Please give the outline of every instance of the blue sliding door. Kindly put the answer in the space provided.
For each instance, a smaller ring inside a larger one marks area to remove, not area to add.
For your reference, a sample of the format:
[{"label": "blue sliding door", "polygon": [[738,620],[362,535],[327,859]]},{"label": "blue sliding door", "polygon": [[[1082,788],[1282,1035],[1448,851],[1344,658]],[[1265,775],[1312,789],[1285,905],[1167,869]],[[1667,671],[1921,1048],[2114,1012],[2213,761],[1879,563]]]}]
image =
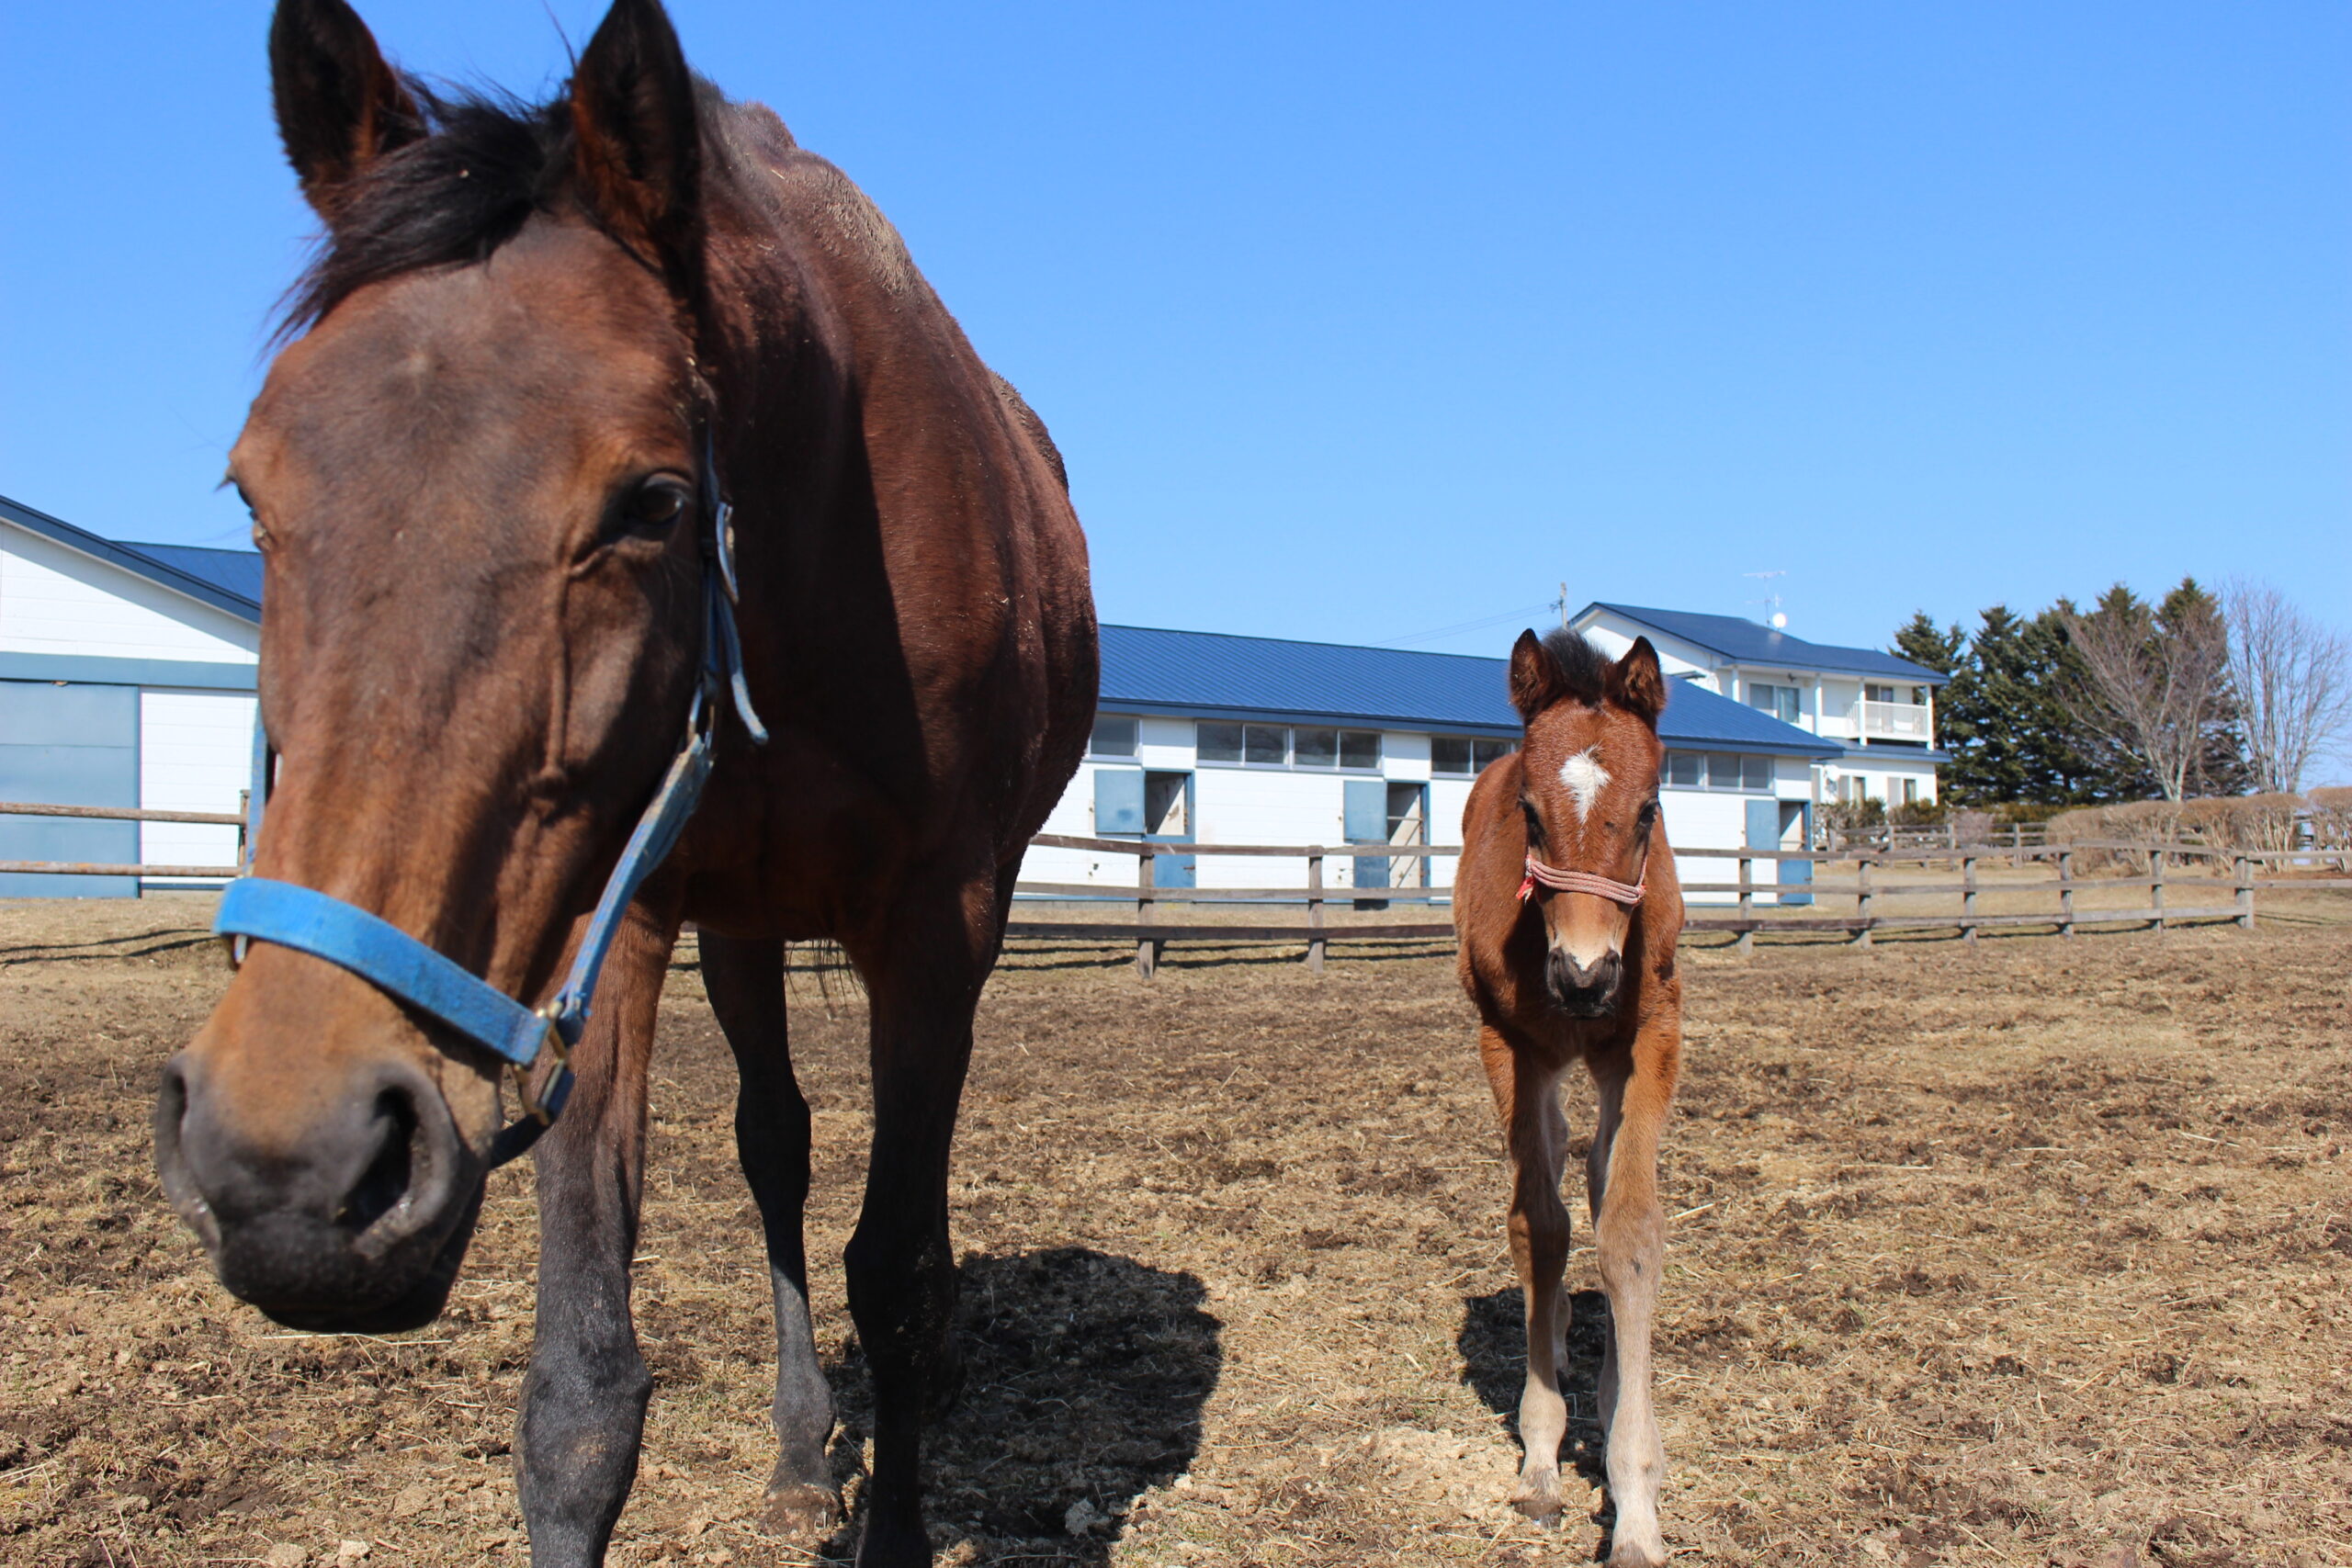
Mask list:
[{"label": "blue sliding door", "polygon": [[[139,692],[136,686],[0,680],[0,801],[124,807],[139,805]],[[137,822],[0,815],[0,861],[132,863],[140,859]],[[139,894],[137,878],[0,873],[0,897],[132,897]]]}]

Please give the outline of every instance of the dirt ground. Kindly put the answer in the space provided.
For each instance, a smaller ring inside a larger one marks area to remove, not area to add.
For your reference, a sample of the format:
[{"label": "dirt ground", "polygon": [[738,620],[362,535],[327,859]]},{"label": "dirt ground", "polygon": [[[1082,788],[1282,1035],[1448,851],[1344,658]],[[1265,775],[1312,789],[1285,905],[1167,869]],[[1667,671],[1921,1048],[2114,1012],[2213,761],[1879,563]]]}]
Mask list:
[{"label": "dirt ground", "polygon": [[[1666,1147],[1670,1252],[1660,1332],[1668,1542],[1690,1560],[1726,1563],[2352,1565],[2352,1041],[2346,1034],[2352,929],[2269,922],[2259,931],[1801,945],[1689,953],[1687,1079]],[[1377,953],[1341,947],[1318,980],[1285,953],[1175,949],[1150,984],[1103,947],[1028,947],[989,991],[954,1184],[970,1382],[931,1450],[930,1516],[944,1562],[1198,1567],[1589,1562],[1604,1535],[1593,1505],[1548,1532],[1508,1510],[1520,1348],[1492,1120],[1448,955],[1428,944]],[[0,906],[0,1562],[49,1564],[521,1563],[508,1450],[530,1330],[535,1245],[527,1172],[500,1173],[447,1318],[400,1339],[293,1335],[224,1297],[153,1181],[146,1117],[156,1071],[226,983],[204,899]],[[731,1161],[729,1073],[688,951],[665,1012],[637,1315],[658,1381],[643,1469],[613,1561],[801,1565],[820,1557],[757,1533],[771,1349],[754,1219]],[[860,1004],[799,979],[796,1052],[819,1109],[812,1255],[837,1258],[853,1219],[865,1134]],[[816,1280],[820,1337],[844,1415],[835,1461],[854,1498],[865,1430],[865,1377],[831,1265]],[[1589,1251],[1577,1252],[1573,1390],[1589,1416],[1602,1313]],[[1598,1431],[1571,1432],[1588,1478],[1597,1478]]]}]

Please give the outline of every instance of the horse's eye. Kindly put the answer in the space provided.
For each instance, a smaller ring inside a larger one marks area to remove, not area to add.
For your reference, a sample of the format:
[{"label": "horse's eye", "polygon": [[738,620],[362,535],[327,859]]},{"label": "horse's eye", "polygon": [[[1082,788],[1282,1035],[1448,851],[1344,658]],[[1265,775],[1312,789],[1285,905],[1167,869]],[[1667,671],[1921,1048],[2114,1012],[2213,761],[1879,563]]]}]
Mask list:
[{"label": "horse's eye", "polygon": [[668,478],[657,478],[641,482],[626,497],[621,510],[624,527],[630,532],[651,535],[664,534],[686,514],[691,504],[691,495],[682,481]]},{"label": "horse's eye", "polygon": [[1541,818],[1532,803],[1522,801],[1521,809],[1525,821],[1527,838],[1532,844],[1541,844],[1544,838]]}]

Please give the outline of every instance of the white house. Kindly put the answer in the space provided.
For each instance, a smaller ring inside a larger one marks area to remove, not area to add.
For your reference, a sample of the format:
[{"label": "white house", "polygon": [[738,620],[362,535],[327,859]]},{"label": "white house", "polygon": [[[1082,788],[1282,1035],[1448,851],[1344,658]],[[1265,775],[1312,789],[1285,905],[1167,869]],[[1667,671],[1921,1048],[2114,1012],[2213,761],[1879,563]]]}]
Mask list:
[{"label": "white house", "polygon": [[1593,603],[1575,616],[1570,624],[1614,656],[1639,636],[1649,636],[1667,671],[1733,701],[1757,708],[1838,746],[1839,754],[1821,768],[1822,798],[1854,801],[1873,797],[1892,807],[1937,799],[1937,765],[1951,759],[1935,746],[1935,696],[1950,677],[1877,649],[1815,644],[1770,626],[1736,617]]},{"label": "white house", "polygon": [[[0,801],[234,813],[253,775],[260,584],[260,558],[250,551],[114,543],[0,496]],[[0,815],[0,861],[223,865],[235,861],[235,828]],[[0,874],[0,896],[136,896],[137,879]]]},{"label": "white house", "polygon": [[[1521,726],[1507,697],[1507,660],[1104,625],[1101,709],[1088,758],[1046,826],[1048,833],[1203,844],[1460,844],[1462,814],[1476,771],[1516,746]],[[1670,776],[1662,800],[1670,839],[1680,848],[1804,848],[1820,764],[1841,748],[1695,682],[1679,683],[1661,721]],[[1154,867],[1161,886],[1304,887],[1306,860],[1162,854]],[[1043,847],[1029,852],[1023,880],[1132,892],[1136,871],[1132,858]],[[1453,860],[1365,856],[1327,862],[1329,886],[1447,886]],[[1728,882],[1734,868],[1720,859],[1679,859],[1684,882]]]}]

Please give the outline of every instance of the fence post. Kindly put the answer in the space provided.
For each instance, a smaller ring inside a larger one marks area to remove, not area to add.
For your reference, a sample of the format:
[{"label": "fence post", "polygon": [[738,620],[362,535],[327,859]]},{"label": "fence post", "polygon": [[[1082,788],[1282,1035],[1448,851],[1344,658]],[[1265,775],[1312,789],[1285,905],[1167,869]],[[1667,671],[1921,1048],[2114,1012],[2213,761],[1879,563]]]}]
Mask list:
[{"label": "fence post", "polygon": [[[1147,841],[1138,845],[1138,873],[1137,923],[1139,928],[1148,928],[1156,919],[1153,891],[1155,885],[1154,847]],[[1149,979],[1155,976],[1159,943],[1147,931],[1140,932],[1135,960],[1136,972],[1141,978]]]},{"label": "fence post", "polygon": [[2241,930],[2249,931],[2254,930],[2254,899],[2255,890],[2250,858],[2242,854],[2235,858],[2236,905],[2238,909],[2237,923]]},{"label": "fence post", "polygon": [[1963,886],[1963,909],[1962,932],[1964,942],[1974,945],[1978,940],[1977,917],[1978,910],[1977,857],[1971,855],[1962,858]]},{"label": "fence post", "polygon": [[2151,852],[2151,877],[2153,928],[2158,933],[2165,932],[2165,852],[2159,848]]},{"label": "fence post", "polygon": [[1753,920],[1753,901],[1752,860],[1744,856],[1738,860],[1738,918],[1744,924],[1736,936],[1736,950],[1744,954],[1752,953],[1754,932],[1745,923]]},{"label": "fence post", "polygon": [[2059,925],[2059,934],[2065,939],[2075,936],[2073,864],[2073,851],[2061,850],[2056,860],[2060,880],[2061,919]]},{"label": "fence post", "polygon": [[1856,944],[1865,948],[1873,946],[1870,922],[1872,918],[1873,896],[1871,874],[1871,863],[1868,851],[1864,851],[1857,857],[1857,918],[1863,922],[1856,931]]},{"label": "fence post", "polygon": [[1320,974],[1324,965],[1326,945],[1323,931],[1325,919],[1324,880],[1324,848],[1318,845],[1310,847],[1307,863],[1308,912],[1309,935],[1306,963],[1311,971]]}]

